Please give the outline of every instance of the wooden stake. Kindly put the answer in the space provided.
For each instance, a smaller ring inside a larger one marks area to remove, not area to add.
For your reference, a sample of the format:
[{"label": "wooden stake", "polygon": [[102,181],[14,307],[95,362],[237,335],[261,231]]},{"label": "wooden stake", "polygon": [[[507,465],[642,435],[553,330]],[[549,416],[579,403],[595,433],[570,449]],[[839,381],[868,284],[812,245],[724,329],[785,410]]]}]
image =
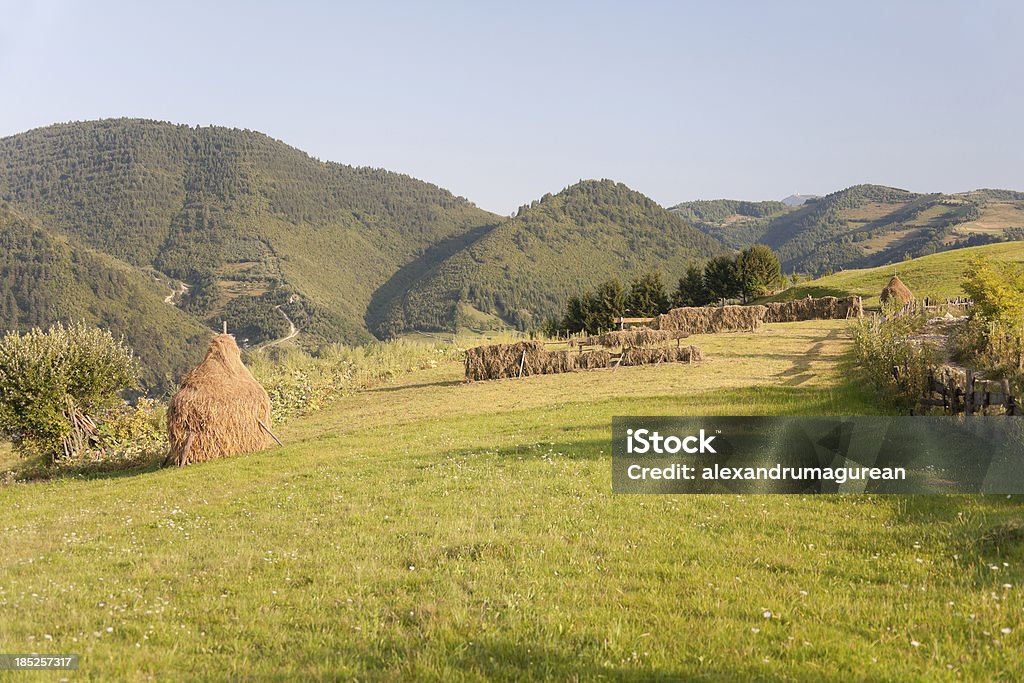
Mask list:
[{"label": "wooden stake", "polygon": [[257,421],[259,424],[266,432],[269,435],[276,441],[279,446],[283,446],[284,445],[261,419],[257,418]]},{"label": "wooden stake", "polygon": [[222,321],[223,325],[223,334],[228,334],[228,332],[227,323],[226,320]]}]

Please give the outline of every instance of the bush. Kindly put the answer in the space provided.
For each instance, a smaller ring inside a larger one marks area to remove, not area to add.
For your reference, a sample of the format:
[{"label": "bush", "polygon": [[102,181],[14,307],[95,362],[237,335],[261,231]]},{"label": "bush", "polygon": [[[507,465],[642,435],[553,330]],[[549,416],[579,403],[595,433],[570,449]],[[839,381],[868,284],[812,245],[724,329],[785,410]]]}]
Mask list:
[{"label": "bush", "polygon": [[898,407],[909,409],[915,406],[926,390],[929,370],[936,362],[934,350],[920,343],[916,343],[908,338],[926,322],[926,314],[860,319],[853,326],[854,349],[858,365],[870,383],[888,400]]},{"label": "bush", "polygon": [[970,322],[954,339],[954,346],[958,355],[964,362],[1003,374],[1019,387],[1024,377],[1024,272],[1012,264],[995,264],[982,257],[977,257],[969,263],[962,288],[974,299]]},{"label": "bush", "polygon": [[73,324],[67,327],[57,324],[45,332],[37,328],[24,334],[8,333],[0,342],[0,429],[23,455],[39,455],[47,464],[74,457],[79,452],[87,449],[99,438],[93,418],[100,411],[119,405],[121,392],[137,386],[139,369],[130,349],[107,332],[81,324]]},{"label": "bush", "polygon": [[409,371],[433,367],[448,355],[460,352],[456,345],[425,343],[398,339],[356,347],[333,345],[325,347],[316,357],[298,349],[269,349],[253,354],[247,361],[248,367],[270,395],[274,421],[279,422],[318,410],[340,396],[382,382]]}]

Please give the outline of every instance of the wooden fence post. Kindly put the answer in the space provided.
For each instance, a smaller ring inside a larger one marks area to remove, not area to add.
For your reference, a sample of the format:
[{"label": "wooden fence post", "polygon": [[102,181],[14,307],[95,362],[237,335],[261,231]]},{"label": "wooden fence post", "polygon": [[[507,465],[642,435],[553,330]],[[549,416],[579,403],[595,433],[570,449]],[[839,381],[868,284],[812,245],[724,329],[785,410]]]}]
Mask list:
[{"label": "wooden fence post", "polygon": [[968,369],[966,373],[965,415],[973,415],[974,411],[974,376],[972,370]]}]

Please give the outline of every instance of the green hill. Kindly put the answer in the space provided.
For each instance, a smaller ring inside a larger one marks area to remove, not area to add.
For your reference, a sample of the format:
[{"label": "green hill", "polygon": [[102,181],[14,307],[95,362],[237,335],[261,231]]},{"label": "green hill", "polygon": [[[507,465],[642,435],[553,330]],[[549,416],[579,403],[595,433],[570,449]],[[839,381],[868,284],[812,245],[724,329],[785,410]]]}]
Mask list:
[{"label": "green hill", "polygon": [[495,222],[498,218],[436,186],[394,172],[322,162],[265,135],[250,131],[122,119],[55,125],[0,140],[0,198],[55,233],[64,234],[135,267],[154,269],[191,286],[183,305],[194,317],[215,325],[221,318],[256,342],[280,335],[288,324],[274,307],[278,305],[304,330],[300,340],[311,346],[324,341],[365,341],[372,338],[363,322],[375,293],[406,265],[431,258],[430,248]]},{"label": "green hill", "polygon": [[210,332],[186,314],[164,301],[170,292],[167,285],[110,257],[78,244],[72,239],[54,234],[20,215],[8,206],[0,203],[0,330],[24,331],[35,326],[45,327],[55,322],[84,321],[110,330],[116,336],[123,336],[142,360],[145,386],[152,389],[169,387],[172,381],[197,360]]},{"label": "green hill", "polygon": [[515,217],[481,233],[480,237],[438,264],[422,270],[424,274],[399,297],[395,297],[379,320],[376,332],[387,337],[408,329],[451,329],[458,324],[460,309],[493,315],[522,328],[540,322],[544,316],[560,313],[568,296],[591,289],[601,281],[616,277],[624,280],[645,269],[660,268],[670,277],[682,273],[689,262],[702,260],[721,250],[721,244],[643,195],[611,180],[587,180],[521,208]]},{"label": "green hill", "polygon": [[755,243],[767,244],[779,253],[784,270],[816,274],[844,268],[861,268],[898,262],[907,258],[993,242],[1024,237],[1024,193],[1004,190],[980,190],[955,194],[920,194],[878,185],[858,185],[818,198],[811,198],[801,205],[790,208],[779,202],[743,202],[725,200],[681,203],[672,209],[690,219],[700,229],[736,250]]},{"label": "green hill", "polygon": [[722,200],[701,200],[686,202],[673,206],[670,210],[689,221],[702,231],[717,239],[730,248],[738,250],[757,243],[767,229],[772,219],[792,209],[780,201],[770,201],[756,202],[720,199]]},{"label": "green hill", "polygon": [[961,287],[963,273],[970,258],[976,255],[983,255],[990,259],[1024,264],[1024,242],[1006,242],[1004,243],[959,249],[922,257],[896,264],[864,269],[853,269],[801,283],[768,300],[789,300],[807,297],[856,295],[864,297],[867,305],[878,305],[880,293],[895,272],[917,297],[946,298],[966,295]]}]

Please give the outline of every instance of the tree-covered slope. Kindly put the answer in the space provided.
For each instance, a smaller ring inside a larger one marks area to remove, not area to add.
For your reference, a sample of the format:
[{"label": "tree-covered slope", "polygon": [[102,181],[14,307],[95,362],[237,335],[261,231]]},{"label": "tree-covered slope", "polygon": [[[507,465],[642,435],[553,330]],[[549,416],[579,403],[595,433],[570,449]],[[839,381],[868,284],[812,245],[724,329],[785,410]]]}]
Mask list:
[{"label": "tree-covered slope", "polygon": [[686,202],[671,209],[689,219],[700,229],[733,248],[741,248],[754,243],[766,244],[778,251],[784,270],[816,274],[832,270],[877,266],[938,252],[1024,236],[1024,194],[1005,190],[980,190],[955,194],[920,194],[878,185],[857,185],[822,197],[810,198],[800,206],[788,207],[778,202],[741,202],[729,200]]},{"label": "tree-covered slope", "polygon": [[109,329],[116,337],[123,335],[142,362],[145,387],[152,390],[170,387],[175,379],[199,359],[210,331],[164,300],[171,290],[153,277],[78,243],[74,239],[54,234],[5,205],[0,203],[0,331],[24,331],[33,327],[46,327],[56,322],[82,321]]},{"label": "tree-covered slope", "polygon": [[379,319],[378,331],[386,336],[410,329],[452,329],[461,303],[482,312],[495,315],[517,326],[537,324],[545,316],[559,314],[568,296],[594,288],[599,282],[615,277],[625,279],[647,269],[662,269],[669,277],[682,273],[689,262],[700,261],[723,249],[719,243],[650,199],[618,182],[587,180],[521,208],[516,216],[483,233],[478,239],[427,270],[401,297],[394,298]]},{"label": "tree-covered slope", "polygon": [[722,200],[699,200],[682,203],[672,207],[670,211],[679,215],[690,222],[701,231],[717,239],[730,248],[739,250],[758,243],[773,218],[792,209],[780,201],[758,201]]},{"label": "tree-covered slope", "polygon": [[139,120],[120,119],[55,125],[0,140],[0,197],[47,227],[137,267],[152,267],[191,286],[183,305],[196,317],[212,323],[226,317],[234,329],[245,329],[257,340],[274,336],[283,320],[272,311],[279,303],[299,323],[309,344],[329,340],[363,341],[370,338],[363,321],[375,291],[405,265],[422,258],[431,246],[494,222],[496,217],[434,185],[382,170],[325,163],[257,132],[216,127],[194,127]]}]

